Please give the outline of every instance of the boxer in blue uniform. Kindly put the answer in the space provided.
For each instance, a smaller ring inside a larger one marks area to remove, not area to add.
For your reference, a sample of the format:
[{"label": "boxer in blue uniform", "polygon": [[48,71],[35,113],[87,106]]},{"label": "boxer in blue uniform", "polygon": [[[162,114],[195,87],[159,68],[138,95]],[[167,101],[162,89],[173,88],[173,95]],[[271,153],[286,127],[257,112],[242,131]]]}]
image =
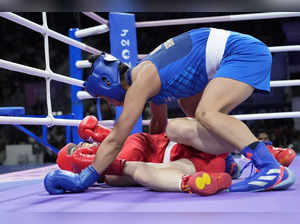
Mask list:
[{"label": "boxer in blue uniform", "polygon": [[[111,132],[101,145],[102,150],[98,151],[93,164],[76,175],[57,175],[50,173],[51,177],[45,185],[49,188],[56,188],[58,184],[51,184],[61,182],[59,186],[65,190],[74,192],[83,191],[99,178],[105,170],[118,154],[135,123],[142,112],[145,105],[149,100],[152,113],[150,128],[151,134],[165,131],[167,124],[167,103],[177,99],[185,113],[194,117],[195,119],[188,120],[199,138],[205,137],[206,142],[216,142],[230,144],[253,162],[259,172],[240,182],[234,184],[230,187],[230,191],[263,191],[277,189],[288,189],[295,181],[293,173],[287,168],[280,165],[266,148],[265,144],[257,139],[243,122],[228,115],[230,111],[243,102],[255,92],[268,93],[270,89],[270,74],[272,59],[269,49],[262,42],[251,36],[235,32],[212,28],[200,28],[182,34],[167,41],[159,46],[140,63],[131,70],[124,64],[112,56],[107,54],[101,55],[94,60],[91,74],[85,82],[85,88],[91,95],[103,97],[113,105],[124,105],[123,111],[118,121]],[[198,139],[188,137],[190,132],[185,132],[185,137],[175,139],[177,142],[193,146],[192,142]],[[95,126],[86,127],[86,139],[92,139]],[[201,187],[209,186],[209,181],[201,183]],[[223,153],[223,150],[217,152],[205,151],[216,154]]]}]

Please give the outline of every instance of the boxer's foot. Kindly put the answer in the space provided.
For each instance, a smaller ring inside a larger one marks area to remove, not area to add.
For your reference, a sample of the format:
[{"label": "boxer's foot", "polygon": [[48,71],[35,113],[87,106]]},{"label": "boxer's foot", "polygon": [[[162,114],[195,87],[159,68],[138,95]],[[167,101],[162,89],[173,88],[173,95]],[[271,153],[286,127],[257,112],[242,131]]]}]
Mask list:
[{"label": "boxer's foot", "polygon": [[184,176],[182,180],[182,190],[190,193],[194,193],[198,194],[202,196],[206,196],[215,194],[220,191],[229,188],[232,182],[231,177],[228,173],[209,173],[201,171],[189,176]]},{"label": "boxer's foot", "polygon": [[261,169],[252,176],[251,176],[243,181],[233,184],[229,189],[229,191],[234,192],[247,192],[252,191],[256,192],[259,191],[282,190],[288,189],[289,187],[295,183],[295,177],[293,173],[286,167],[280,166],[280,168],[279,169],[275,168],[263,168]]},{"label": "boxer's foot", "polygon": [[234,184],[228,189],[232,192],[262,191],[273,190],[281,190],[289,188],[290,186],[294,184],[295,180],[294,174],[287,168],[280,165],[274,157],[269,151],[264,143],[265,142],[255,142],[241,150],[242,154],[252,161],[257,171],[254,175],[247,178],[243,181]]}]

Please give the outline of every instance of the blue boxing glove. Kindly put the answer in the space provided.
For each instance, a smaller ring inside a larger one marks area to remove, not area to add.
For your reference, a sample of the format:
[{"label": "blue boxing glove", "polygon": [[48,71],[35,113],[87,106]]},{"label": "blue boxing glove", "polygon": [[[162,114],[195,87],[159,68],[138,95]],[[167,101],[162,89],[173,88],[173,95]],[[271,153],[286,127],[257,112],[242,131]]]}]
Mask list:
[{"label": "blue boxing glove", "polygon": [[61,170],[56,170],[49,172],[46,176],[44,180],[44,184],[45,188],[49,193],[50,194],[62,194],[66,192],[67,191],[75,193],[83,192],[85,190],[89,187],[93,185],[100,177],[100,176],[97,172],[92,165],[91,165],[86,168],[79,174],[76,174],[69,171]]}]

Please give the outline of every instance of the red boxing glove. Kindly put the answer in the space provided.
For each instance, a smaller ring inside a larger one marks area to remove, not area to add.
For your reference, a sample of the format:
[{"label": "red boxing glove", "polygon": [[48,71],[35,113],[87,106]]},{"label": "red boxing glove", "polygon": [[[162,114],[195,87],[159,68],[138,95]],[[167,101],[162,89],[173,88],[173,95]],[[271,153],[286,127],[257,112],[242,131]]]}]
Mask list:
[{"label": "red boxing glove", "polygon": [[296,156],[296,154],[294,150],[290,148],[278,148],[271,145],[266,145],[266,146],[268,149],[273,155],[280,164],[287,167],[292,163]]},{"label": "red boxing glove", "polygon": [[78,129],[78,133],[81,138],[87,141],[93,142],[93,141],[101,143],[108,135],[111,131],[112,130],[100,125],[96,117],[89,115],[91,116],[86,116],[80,123]]},{"label": "red boxing glove", "polygon": [[[73,154],[72,157],[72,172],[77,173],[79,173],[84,169],[90,165],[91,165],[96,155],[97,151],[99,148],[99,144],[93,146],[89,148],[85,146],[76,150]],[[123,174],[123,170],[125,166],[126,160],[124,159],[120,159],[116,158],[108,168],[104,171],[102,175],[115,175],[122,176]]]},{"label": "red boxing glove", "polygon": [[57,156],[57,158],[56,162],[58,165],[60,169],[67,170],[72,172],[73,171],[72,166],[72,155],[73,153],[76,149],[76,145],[72,143],[69,143],[60,150]]},{"label": "red boxing glove", "polygon": [[116,158],[111,164],[104,172],[103,174],[106,175],[113,175],[122,176],[123,174],[123,170],[125,166],[126,160],[124,159],[120,159]]},{"label": "red boxing glove", "polygon": [[79,173],[84,169],[90,165],[91,165],[96,155],[99,145],[99,144],[89,147],[83,146],[83,147],[78,149],[73,153],[72,158],[72,171],[75,173]]}]

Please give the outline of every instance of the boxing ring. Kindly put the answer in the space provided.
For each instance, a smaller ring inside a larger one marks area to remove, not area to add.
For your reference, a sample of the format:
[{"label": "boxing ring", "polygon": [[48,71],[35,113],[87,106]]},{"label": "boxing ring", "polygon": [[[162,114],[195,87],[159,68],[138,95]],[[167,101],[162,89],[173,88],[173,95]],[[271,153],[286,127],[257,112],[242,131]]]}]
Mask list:
[{"label": "boxing ring", "polygon": [[[55,165],[0,175],[0,212],[10,212],[19,211],[33,213],[57,212],[61,213],[78,212],[103,213],[102,220],[112,219],[111,215],[103,214],[116,213],[116,217],[122,218],[122,222],[128,223],[134,213],[134,217],[144,217],[152,213],[158,214],[147,221],[150,222],[166,221],[165,217],[174,217],[174,213],[189,214],[183,218],[172,219],[173,224],[185,221],[193,221],[200,216],[204,220],[208,217],[212,217],[214,213],[232,222],[236,221],[251,222],[256,221],[257,217],[266,218],[273,223],[281,223],[283,214],[286,222],[293,223],[294,214],[300,214],[300,182],[298,181],[289,189],[285,191],[279,191],[255,193],[233,193],[223,192],[214,196],[206,197],[181,193],[165,192],[157,192],[141,187],[132,187],[128,188],[118,187],[110,187],[104,184],[97,184],[89,188],[86,193],[77,194],[49,195],[43,187],[43,178],[50,170],[57,169]],[[55,125],[64,126],[78,126],[81,114],[75,119],[60,119],[54,117],[51,104],[50,91],[51,79],[74,86],[78,99],[82,100],[92,98],[89,94],[80,90],[83,86],[83,81],[71,72],[80,74],[81,69],[91,66],[89,62],[81,59],[78,52],[71,52],[70,59],[72,65],[70,77],[53,72],[50,66],[48,37],[53,38],[79,50],[94,54],[100,54],[102,51],[83,43],[80,38],[112,31],[113,27],[111,22],[91,12],[82,13],[101,24],[101,25],[85,29],[71,29],[71,35],[66,36],[48,28],[46,13],[42,13],[43,25],[38,24],[10,12],[0,12],[0,16],[42,34],[44,38],[45,58],[46,65],[44,70],[31,67],[0,59],[0,67],[9,70],[43,78],[46,80],[47,116],[41,118],[32,117],[0,116],[0,125],[45,125],[50,127]],[[135,22],[136,28],[143,27],[170,26],[184,24],[198,24],[210,22],[220,22],[294,17],[300,17],[300,12],[275,12],[273,13],[256,13],[239,15],[210,17],[142,22]],[[276,119],[285,118],[300,118],[300,111],[296,112],[287,112],[235,115],[236,118],[243,120]],[[271,87],[300,86],[300,80],[271,81]],[[271,52],[279,52],[300,51],[300,45],[292,46],[278,46],[270,47]],[[290,167],[299,181],[300,178],[300,156],[298,155]],[[100,121],[104,126],[113,126],[114,120]],[[120,56],[129,61],[128,54],[122,49]],[[136,54],[133,63],[137,63],[137,59],[145,56]],[[142,120],[142,125],[148,125],[150,120]],[[43,223],[51,223],[53,219],[43,220]],[[231,220],[231,213],[235,213],[235,220]],[[240,160],[239,162],[242,166],[246,161]],[[249,217],[249,212],[257,214]],[[161,213],[165,213],[164,218],[159,214]],[[290,214],[287,215],[282,211],[286,211]],[[242,177],[248,175],[246,171]]]}]

